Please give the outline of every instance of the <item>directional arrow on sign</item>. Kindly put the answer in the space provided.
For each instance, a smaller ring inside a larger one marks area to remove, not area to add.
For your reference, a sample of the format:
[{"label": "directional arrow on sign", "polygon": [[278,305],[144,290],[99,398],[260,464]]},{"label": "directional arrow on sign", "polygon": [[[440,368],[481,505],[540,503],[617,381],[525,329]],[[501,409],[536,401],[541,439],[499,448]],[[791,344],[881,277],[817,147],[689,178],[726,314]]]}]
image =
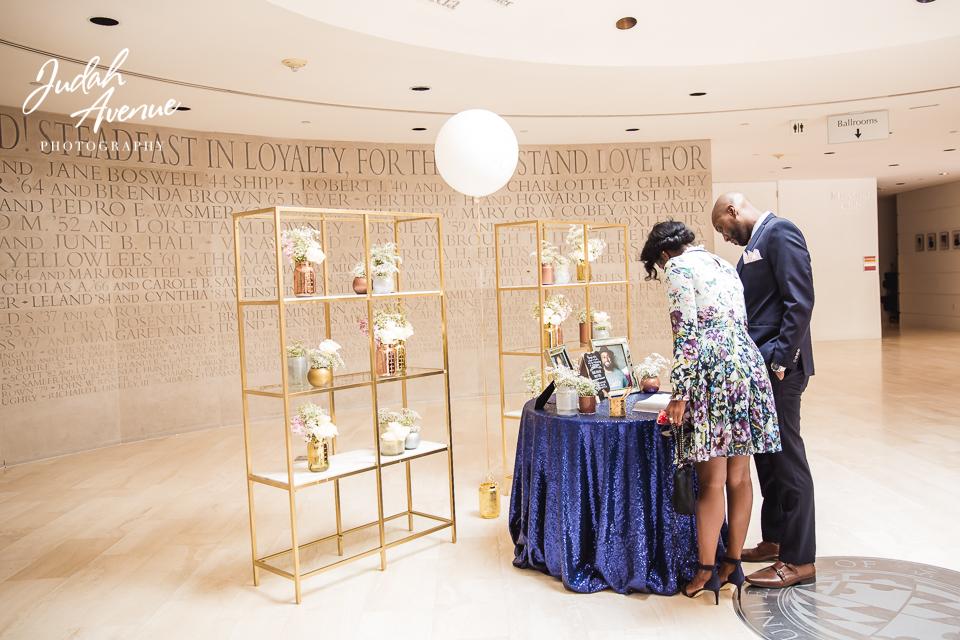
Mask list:
[{"label": "directional arrow on sign", "polygon": [[861,136],[862,135],[859,128],[858,128],[855,133],[855,136],[859,139]]}]

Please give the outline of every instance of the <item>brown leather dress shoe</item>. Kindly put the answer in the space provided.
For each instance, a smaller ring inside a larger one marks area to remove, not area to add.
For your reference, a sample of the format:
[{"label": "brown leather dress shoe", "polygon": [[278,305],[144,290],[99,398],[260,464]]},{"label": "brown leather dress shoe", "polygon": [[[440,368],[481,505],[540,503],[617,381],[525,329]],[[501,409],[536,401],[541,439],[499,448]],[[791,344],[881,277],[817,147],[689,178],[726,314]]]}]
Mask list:
[{"label": "brown leather dress shoe", "polygon": [[769,562],[778,560],[779,548],[779,544],[765,541],[761,541],[756,547],[749,549],[743,549],[741,559],[744,562]]},{"label": "brown leather dress shoe", "polygon": [[772,565],[747,576],[746,581],[755,587],[766,588],[784,588],[796,585],[802,585],[813,584],[816,580],[816,573],[815,564],[794,565],[777,561]]}]

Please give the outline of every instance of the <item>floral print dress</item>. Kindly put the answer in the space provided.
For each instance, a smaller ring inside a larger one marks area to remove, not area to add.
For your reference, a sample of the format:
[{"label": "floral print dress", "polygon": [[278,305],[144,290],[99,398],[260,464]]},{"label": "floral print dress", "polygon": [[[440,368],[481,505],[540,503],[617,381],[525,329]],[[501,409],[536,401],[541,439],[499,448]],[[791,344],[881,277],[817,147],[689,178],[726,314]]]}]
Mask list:
[{"label": "floral print dress", "polygon": [[699,247],[691,247],[683,254],[670,259],[665,266],[674,343],[675,362],[671,374],[672,398],[688,401],[684,429],[692,429],[693,439],[683,436],[685,451],[680,452],[680,459],[701,462],[711,458],[777,452],[782,449],[771,384],[763,358],[748,333],[742,284],[736,270],[728,263]]}]

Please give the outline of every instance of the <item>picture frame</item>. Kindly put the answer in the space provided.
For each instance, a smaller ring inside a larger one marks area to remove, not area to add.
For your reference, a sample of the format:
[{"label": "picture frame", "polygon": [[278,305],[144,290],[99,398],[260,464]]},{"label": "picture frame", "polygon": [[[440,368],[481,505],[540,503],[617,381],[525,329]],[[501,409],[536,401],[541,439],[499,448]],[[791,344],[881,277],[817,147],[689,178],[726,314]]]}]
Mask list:
[{"label": "picture frame", "polygon": [[952,248],[955,250],[960,250],[960,230],[954,230],[952,233]]},{"label": "picture frame", "polygon": [[616,338],[595,339],[591,341],[591,350],[599,354],[604,365],[611,393],[623,390],[630,391],[638,389],[638,382],[633,374],[633,366],[627,337],[614,337]]},{"label": "picture frame", "polygon": [[937,239],[935,233],[927,233],[926,236],[927,241],[926,246],[926,251],[935,251],[937,246]]},{"label": "picture frame", "polygon": [[941,231],[939,234],[939,250],[944,251],[950,250],[950,236],[949,232],[945,231]]},{"label": "picture frame", "polygon": [[562,366],[572,370],[574,368],[569,354],[565,345],[561,345],[556,347],[550,348],[545,350],[545,356],[549,366],[556,368]]},{"label": "picture frame", "polygon": [[915,252],[923,252],[925,248],[925,238],[924,234],[920,233],[921,234],[916,234],[915,239]]}]

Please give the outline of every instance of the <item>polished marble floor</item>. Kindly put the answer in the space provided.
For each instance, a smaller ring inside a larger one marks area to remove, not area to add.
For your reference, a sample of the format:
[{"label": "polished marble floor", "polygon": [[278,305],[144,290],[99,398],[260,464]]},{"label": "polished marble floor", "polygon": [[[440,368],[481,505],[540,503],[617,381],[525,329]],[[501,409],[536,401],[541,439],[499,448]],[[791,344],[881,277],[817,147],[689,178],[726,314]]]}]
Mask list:
[{"label": "polished marble floor", "polygon": [[[6,469],[0,472],[0,638],[253,638],[296,637],[421,639],[492,638],[532,639],[754,638],[735,613],[728,594],[717,608],[705,600],[605,593],[586,595],[565,592],[558,580],[512,567],[512,545],[506,529],[506,503],[499,520],[481,520],[477,512],[477,488],[486,470],[479,401],[458,400],[455,425],[458,543],[445,531],[390,551],[387,572],[380,572],[374,556],[304,582],[304,604],[292,605],[292,583],[265,573],[260,587],[252,587],[242,448],[239,428],[220,429],[124,445]],[[956,506],[960,498],[960,333],[922,332],[869,341],[817,344],[817,373],[803,399],[804,433],[817,487],[819,554],[825,556],[878,556],[959,569]],[[257,492],[261,550],[281,549],[287,535],[286,494],[267,487]],[[415,463],[414,488],[418,508],[442,514],[447,502],[445,461],[437,456]],[[332,530],[332,493],[327,486],[302,494],[304,535]],[[344,490],[345,524],[370,518],[370,478],[356,478]],[[404,478],[399,468],[384,475],[389,503],[402,508]]]}]

